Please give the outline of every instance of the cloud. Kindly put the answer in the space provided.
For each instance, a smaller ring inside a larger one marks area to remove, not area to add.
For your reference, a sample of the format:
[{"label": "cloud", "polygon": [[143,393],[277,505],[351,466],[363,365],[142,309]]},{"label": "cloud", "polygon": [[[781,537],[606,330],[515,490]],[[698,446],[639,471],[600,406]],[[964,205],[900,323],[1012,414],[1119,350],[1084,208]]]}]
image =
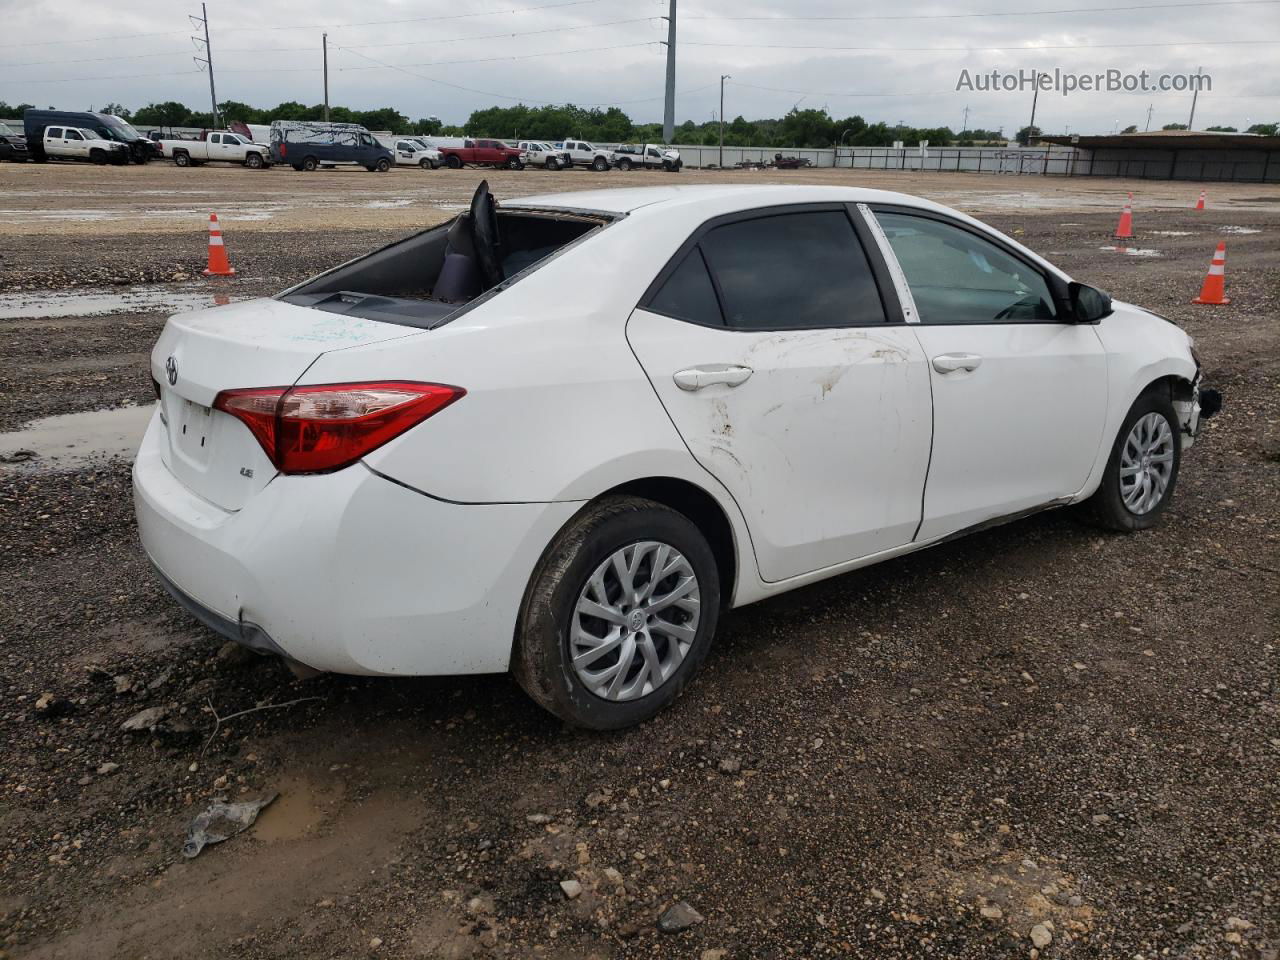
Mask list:
[{"label": "cloud", "polygon": [[[1213,76],[1213,91],[1200,97],[1196,125],[1270,121],[1280,84],[1273,68],[1279,44],[1203,45],[1215,40],[1253,40],[1280,35],[1280,3],[1258,2],[1174,7],[1121,0],[1105,10],[1030,16],[1021,0],[968,0],[964,7],[925,0],[905,8],[855,6],[832,0],[680,0],[677,121],[709,119],[719,106],[718,77],[728,72],[725,113],[753,118],[780,115],[795,105],[890,122],[959,128],[967,105],[969,127],[1016,129],[1030,117],[1030,93],[956,93],[959,71],[1027,70],[1193,72],[1200,66]],[[361,109],[392,105],[407,115],[462,123],[473,109],[520,100],[621,105],[637,122],[662,119],[666,0],[463,0],[442,8],[400,0],[374,0],[358,5],[332,0],[215,0],[209,7],[218,98],[268,106],[285,100],[322,101],[321,33],[330,34],[330,102]],[[132,108],[172,98],[198,108],[209,101],[208,79],[193,62],[195,28],[185,16],[200,6],[157,0],[110,4],[73,0],[44,4],[1,0],[0,99],[81,109],[114,100]],[[1143,127],[1152,104],[1152,127],[1187,120],[1190,94],[1078,93],[1070,97],[1040,94],[1036,122],[1046,130],[1109,131],[1117,124]],[[1101,0],[1040,0],[1031,10],[1106,6]],[[937,19],[826,19],[877,16]],[[1003,15],[971,17],[939,16],[972,12]]]}]

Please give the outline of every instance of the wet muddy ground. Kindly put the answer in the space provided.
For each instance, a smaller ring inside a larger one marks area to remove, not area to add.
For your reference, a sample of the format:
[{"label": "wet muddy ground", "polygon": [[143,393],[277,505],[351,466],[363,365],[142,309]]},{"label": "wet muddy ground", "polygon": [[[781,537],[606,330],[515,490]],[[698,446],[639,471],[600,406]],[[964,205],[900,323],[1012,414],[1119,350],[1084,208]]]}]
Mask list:
[{"label": "wet muddy ground", "polygon": [[[90,172],[53,166],[21,174],[29,197],[4,194],[20,166],[0,168],[0,599],[0,948],[12,957],[771,958],[785,956],[1029,957],[1034,924],[1051,935],[1041,957],[1275,957],[1280,944],[1280,389],[1280,210],[1269,187],[1222,187],[1244,202],[1190,212],[1198,184],[1037,183],[1034,178],[953,178],[948,189],[987,192],[988,220],[1084,279],[1175,319],[1196,336],[1210,382],[1224,389],[1227,407],[1186,459],[1178,494],[1161,528],[1135,537],[1100,534],[1066,511],[1043,515],[733,612],[700,677],[673,708],[640,729],[607,736],[571,732],[532,706],[507,677],[394,681],[327,677],[305,682],[224,644],[182,614],[155,584],[134,537],[126,458],[115,457],[152,397],[146,356],[169,311],[273,291],[414,229],[411,218],[449,215],[424,201],[339,217],[226,224],[236,279],[204,281],[203,203],[239,192],[252,213],[259,184],[297,184],[293,171],[91,170],[112,180],[89,204]],[[180,854],[188,823],[213,798],[252,799],[279,792],[251,829],[188,860]],[[1228,308],[1190,306],[1220,239],[1227,240]],[[110,209],[109,242],[87,243],[83,220],[15,220],[14,214],[69,209]],[[1110,250],[1118,197],[1134,189],[1137,257]],[[135,172],[143,189],[171,190],[172,217],[158,222],[113,179]],[[705,919],[682,934],[659,933],[655,918],[681,900]],[[318,194],[325,177],[385,185],[417,171],[378,176],[341,172],[303,183]],[[455,203],[480,177],[466,171],[438,201]],[[896,188],[929,193],[938,183],[891,175]],[[998,197],[1040,192],[1036,203],[1000,208]],[[1073,209],[1056,208],[1066,190],[1088,192]],[[140,731],[120,728],[143,709],[155,711]],[[520,191],[545,190],[539,172]]]}]

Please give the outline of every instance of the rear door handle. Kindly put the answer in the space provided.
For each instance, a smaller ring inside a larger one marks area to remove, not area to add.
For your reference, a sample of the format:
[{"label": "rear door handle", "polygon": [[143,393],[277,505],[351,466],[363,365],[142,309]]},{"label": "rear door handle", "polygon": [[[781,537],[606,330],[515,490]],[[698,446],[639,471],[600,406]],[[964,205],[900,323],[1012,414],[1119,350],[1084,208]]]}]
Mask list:
[{"label": "rear door handle", "polygon": [[976,354],[960,353],[938,355],[940,356],[933,358],[932,364],[935,370],[941,374],[946,374],[960,371],[973,372],[981,365],[982,357]]},{"label": "rear door handle", "polygon": [[754,373],[751,368],[739,365],[727,364],[704,364],[676,372],[673,376],[674,383],[681,389],[687,391],[696,391],[711,385],[720,384],[735,387],[745,382]]}]

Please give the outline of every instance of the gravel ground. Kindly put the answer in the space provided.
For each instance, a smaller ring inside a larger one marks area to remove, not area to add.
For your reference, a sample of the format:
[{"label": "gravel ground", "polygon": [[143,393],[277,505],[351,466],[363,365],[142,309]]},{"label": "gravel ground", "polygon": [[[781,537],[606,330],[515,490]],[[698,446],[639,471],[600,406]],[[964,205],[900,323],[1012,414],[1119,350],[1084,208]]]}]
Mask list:
[{"label": "gravel ground", "polygon": [[[732,612],[701,676],[676,705],[642,728],[608,736],[569,731],[531,705],[507,677],[399,681],[325,677],[300,683],[270,661],[240,654],[181,614],[153,582],[133,530],[127,463],[113,459],[68,472],[0,466],[0,949],[15,957],[375,957],[716,958],[804,956],[1277,958],[1280,935],[1280,344],[1274,188],[1234,188],[1240,208],[1138,210],[1142,258],[1105,251],[1115,214],[1019,208],[985,217],[1082,278],[1178,320],[1196,336],[1209,376],[1228,404],[1186,459],[1178,494],[1160,529],[1137,536],[1099,534],[1068,511],[1045,514]],[[0,310],[31,289],[140,288],[242,296],[263,294],[409,231],[410,225],[227,230],[238,278],[219,285],[173,277],[202,267],[201,226],[168,236],[139,216],[125,241],[88,245],[78,227],[43,226],[3,245]],[[145,356],[164,321],[161,310],[0,320],[0,425],[150,398]],[[189,821],[213,798],[251,799],[279,792],[251,830],[188,861],[179,854]],[[1230,308],[1190,306],[1217,240],[1227,237]],[[662,933],[657,918],[679,902],[673,916],[693,926]],[[143,709],[154,711],[141,731],[120,728]],[[986,190],[1011,192],[1010,178],[988,178]],[[1170,196],[1193,185],[1153,185]]]}]

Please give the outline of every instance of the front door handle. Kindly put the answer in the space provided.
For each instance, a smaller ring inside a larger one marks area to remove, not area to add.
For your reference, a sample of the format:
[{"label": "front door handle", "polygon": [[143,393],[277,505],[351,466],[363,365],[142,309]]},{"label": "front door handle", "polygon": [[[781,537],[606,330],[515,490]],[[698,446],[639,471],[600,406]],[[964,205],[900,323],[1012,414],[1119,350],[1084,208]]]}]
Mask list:
[{"label": "front door handle", "polygon": [[745,382],[754,372],[751,368],[739,365],[727,364],[704,364],[676,372],[673,376],[674,383],[681,389],[687,391],[696,391],[714,384],[723,384],[731,387],[735,387]]},{"label": "front door handle", "polygon": [[973,372],[981,365],[982,357],[975,354],[955,353],[940,355],[934,358],[932,364],[935,370],[942,375],[959,371]]}]

